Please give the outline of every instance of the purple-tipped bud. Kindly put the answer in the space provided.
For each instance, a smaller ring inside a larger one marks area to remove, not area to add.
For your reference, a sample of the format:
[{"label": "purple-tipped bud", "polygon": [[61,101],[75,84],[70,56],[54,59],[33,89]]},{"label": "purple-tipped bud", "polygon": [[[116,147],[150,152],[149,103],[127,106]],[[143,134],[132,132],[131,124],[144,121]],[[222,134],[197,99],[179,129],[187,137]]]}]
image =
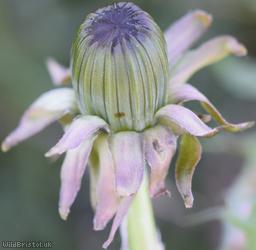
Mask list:
[{"label": "purple-tipped bud", "polygon": [[162,106],[166,103],[166,90],[169,71],[166,50],[166,44],[161,30],[148,14],[132,3],[118,3],[101,9],[89,15],[80,27],[72,48],[72,79],[79,101],[81,112],[85,114],[98,115],[108,122],[114,131],[125,130],[132,130],[141,131],[146,127],[152,125],[154,113]]}]

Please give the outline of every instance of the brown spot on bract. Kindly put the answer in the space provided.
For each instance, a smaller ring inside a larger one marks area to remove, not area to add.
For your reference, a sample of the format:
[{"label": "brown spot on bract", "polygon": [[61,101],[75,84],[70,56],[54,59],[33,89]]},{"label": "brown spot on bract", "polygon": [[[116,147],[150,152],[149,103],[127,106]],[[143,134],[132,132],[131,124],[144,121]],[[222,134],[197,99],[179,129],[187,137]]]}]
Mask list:
[{"label": "brown spot on bract", "polygon": [[158,153],[164,152],[163,151],[163,149],[161,145],[160,145],[158,140],[156,139],[154,140],[152,141],[154,142],[152,142],[154,150]]},{"label": "brown spot on bract", "polygon": [[114,114],[115,117],[120,118],[125,116],[125,113],[123,112],[118,112]]},{"label": "brown spot on bract", "polygon": [[201,119],[203,122],[208,123],[211,121],[212,117],[210,115],[206,114],[198,114],[196,115],[200,118],[198,119]]}]

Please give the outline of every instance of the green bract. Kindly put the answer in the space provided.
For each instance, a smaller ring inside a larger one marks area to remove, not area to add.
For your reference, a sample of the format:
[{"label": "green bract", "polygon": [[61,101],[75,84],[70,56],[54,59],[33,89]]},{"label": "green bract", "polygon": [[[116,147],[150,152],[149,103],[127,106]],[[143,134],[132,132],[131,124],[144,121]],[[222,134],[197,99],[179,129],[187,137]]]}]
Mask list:
[{"label": "green bract", "polygon": [[[127,130],[131,130],[140,131],[153,124],[153,115],[159,108],[166,104],[167,96],[167,81],[169,76],[168,62],[166,50],[166,43],[162,32],[158,26],[148,14],[131,4],[126,4],[126,8],[133,8],[130,13],[124,12],[122,6],[116,6],[118,12],[114,13],[115,9],[111,6],[101,9],[87,17],[80,27],[73,43],[72,52],[72,80],[78,99],[79,106],[83,115],[97,115],[104,119],[114,131]],[[137,12],[135,16],[132,13]]]}]

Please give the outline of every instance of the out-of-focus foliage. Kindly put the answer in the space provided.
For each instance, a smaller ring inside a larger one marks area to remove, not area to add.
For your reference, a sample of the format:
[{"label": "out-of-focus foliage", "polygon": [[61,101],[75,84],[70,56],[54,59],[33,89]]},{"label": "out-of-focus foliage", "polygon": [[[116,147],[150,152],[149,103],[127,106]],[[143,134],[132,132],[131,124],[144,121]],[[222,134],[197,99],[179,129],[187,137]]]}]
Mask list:
[{"label": "out-of-focus foliage", "polygon": [[226,207],[225,215],[223,218],[224,229],[225,229],[223,237],[223,250],[232,250],[236,249],[247,250],[252,250],[256,248],[256,237],[255,239],[256,231],[256,161],[254,161],[253,165],[248,166],[244,166],[243,171],[237,180],[232,186],[227,194]]},{"label": "out-of-focus foliage", "polygon": [[[220,136],[218,139],[219,147],[215,144],[208,144],[207,150],[212,152],[219,153],[224,152],[241,156],[244,162],[241,171],[235,181],[225,193],[224,195],[225,199],[225,203],[223,207],[219,208],[216,217],[219,217],[223,224],[223,231],[222,242],[220,246],[220,250],[252,250],[256,248],[256,237],[255,239],[256,231],[256,156],[255,152],[256,148],[256,134],[254,132],[248,136],[240,136],[239,141],[229,136]],[[196,216],[200,219],[200,213]]]},{"label": "out-of-focus foliage", "polygon": [[251,59],[244,60],[238,60],[234,58],[230,58],[223,62],[218,64],[213,68],[215,72],[219,79],[219,83],[226,88],[229,92],[233,94],[238,98],[252,100],[256,100],[256,61]]},{"label": "out-of-focus foliage", "polygon": [[244,0],[246,1],[241,0],[243,3],[244,1],[245,6],[252,11],[256,12],[256,2],[253,0]]}]

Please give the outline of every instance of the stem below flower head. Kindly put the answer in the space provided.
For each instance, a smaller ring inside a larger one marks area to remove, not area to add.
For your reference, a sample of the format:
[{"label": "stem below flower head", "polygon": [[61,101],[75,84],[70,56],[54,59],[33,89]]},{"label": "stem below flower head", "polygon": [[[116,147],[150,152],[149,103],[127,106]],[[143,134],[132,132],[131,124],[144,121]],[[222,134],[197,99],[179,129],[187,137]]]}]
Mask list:
[{"label": "stem below flower head", "polygon": [[139,191],[136,196],[130,209],[128,215],[126,219],[123,223],[121,231],[122,241],[122,250],[164,250],[164,247],[158,236],[157,228],[156,227],[153,212],[152,205],[148,190],[148,179],[149,178],[145,177]]}]

